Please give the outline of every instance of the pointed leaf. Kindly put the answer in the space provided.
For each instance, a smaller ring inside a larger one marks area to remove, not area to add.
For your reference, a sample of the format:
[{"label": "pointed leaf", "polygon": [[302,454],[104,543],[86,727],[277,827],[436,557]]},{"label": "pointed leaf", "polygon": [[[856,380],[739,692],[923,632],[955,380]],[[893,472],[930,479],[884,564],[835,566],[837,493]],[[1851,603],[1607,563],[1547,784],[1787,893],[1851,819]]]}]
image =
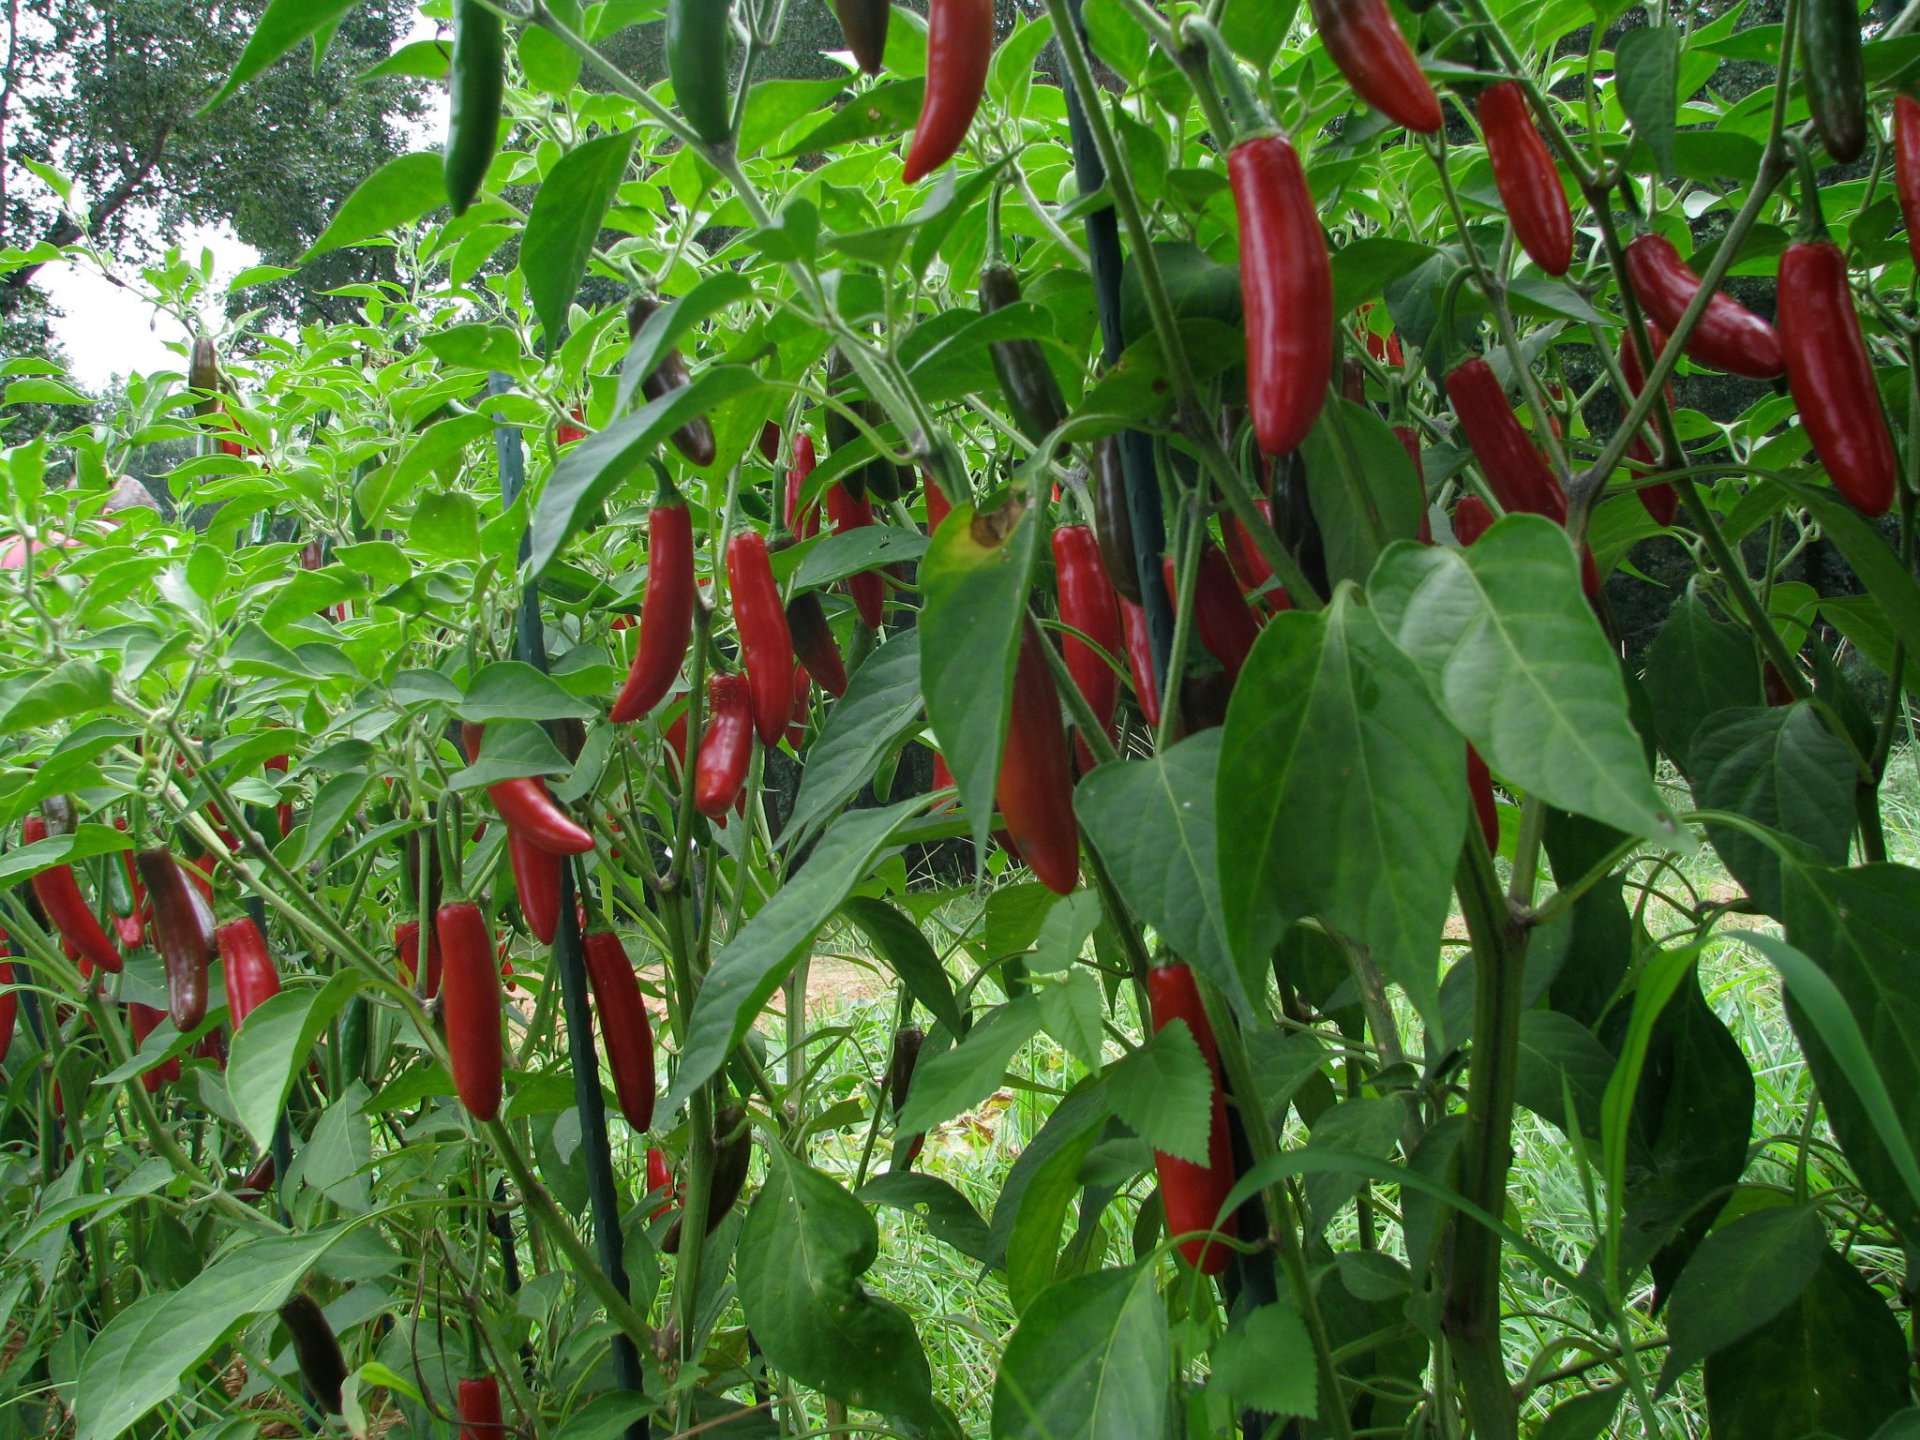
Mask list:
[{"label": "pointed leaf", "polygon": [[881,761],[917,728],[922,711],[920,631],[910,630],[892,637],[871,653],[850,678],[845,695],[829,709],[823,726],[807,751],[799,792],[780,842],[789,853],[796,853],[818,826],[837,813],[876,775]]},{"label": "pointed leaf", "polygon": [[1669,1350],[1659,1387],[1664,1392],[1695,1363],[1745,1337],[1796,1300],[1816,1274],[1827,1251],[1825,1228],[1816,1210],[1806,1205],[1762,1210],[1738,1218],[1707,1236],[1682,1272],[1666,1308]]},{"label": "pointed leaf", "polygon": [[446,202],[441,157],[436,151],[406,153],[386,163],[360,183],[341,205],[318,240],[301,257],[303,263],[329,251],[359,244],[412,223]]},{"label": "pointed leaf", "polygon": [[551,346],[557,346],[565,332],[568,315],[607,210],[624,173],[639,131],[631,130],[601,136],[570,148],[553,166],[536,193],[522,240],[520,267],[531,300]]},{"label": "pointed leaf", "polygon": [[1067,1278],[1041,1293],[1026,1311],[1006,1348],[995,1383],[991,1425],[992,1440],[1132,1440],[1166,1433],[1171,1346],[1165,1306],[1156,1289],[1153,1267],[1144,1265]]},{"label": "pointed leaf", "polygon": [[1038,1003],[1030,997],[1022,997],[996,1009],[984,1021],[973,1026],[959,1044],[917,1065],[908,1101],[897,1118],[895,1128],[904,1133],[923,1133],[984,1101],[1001,1085],[1011,1059],[1037,1034],[1041,1018]]},{"label": "pointed leaf", "polygon": [[257,1006],[235,1033],[225,1078],[236,1114],[259,1150],[270,1146],[276,1125],[295,1076],[305,1065],[322,1032],[362,985],[359,972],[342,968],[321,988],[284,989]]},{"label": "pointed leaf", "polygon": [[1184,1021],[1175,1019],[1151,1037],[1147,1043],[1107,1071],[1107,1092],[1114,1113],[1154,1149],[1197,1164],[1207,1162],[1214,1078],[1198,1043]]}]

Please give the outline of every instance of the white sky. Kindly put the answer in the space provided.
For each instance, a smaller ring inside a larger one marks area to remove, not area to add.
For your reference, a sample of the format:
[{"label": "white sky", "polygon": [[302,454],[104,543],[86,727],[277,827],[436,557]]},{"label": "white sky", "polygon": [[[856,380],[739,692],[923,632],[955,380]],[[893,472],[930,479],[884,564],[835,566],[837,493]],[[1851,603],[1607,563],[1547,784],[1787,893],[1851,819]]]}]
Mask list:
[{"label": "white sky", "polygon": [[[45,266],[35,277],[35,284],[45,291],[62,313],[53,324],[74,378],[87,392],[102,393],[113,376],[180,368],[181,358],[165,345],[186,338],[178,323],[146,301],[135,266],[123,267],[122,276],[130,286],[114,285],[89,264],[67,262]],[[260,260],[257,251],[243,243],[225,223],[217,227],[196,229],[180,237],[183,260],[197,266],[203,248],[211,252],[222,294],[209,296],[208,329],[218,333],[225,282]],[[412,142],[420,147],[437,146],[446,122],[445,91],[436,85],[429,90],[430,108]],[[413,29],[400,43],[435,35],[435,23],[416,16]],[[281,63],[301,63],[309,53],[304,46]],[[231,103],[246,104],[245,91]]]}]

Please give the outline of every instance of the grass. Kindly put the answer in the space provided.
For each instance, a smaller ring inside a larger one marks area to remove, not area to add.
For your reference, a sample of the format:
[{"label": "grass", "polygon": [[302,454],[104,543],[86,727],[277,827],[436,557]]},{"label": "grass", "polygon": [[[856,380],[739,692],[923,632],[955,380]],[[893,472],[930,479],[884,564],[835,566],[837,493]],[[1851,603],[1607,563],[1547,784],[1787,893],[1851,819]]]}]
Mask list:
[{"label": "grass", "polygon": [[[915,1317],[941,1399],[954,1408],[967,1435],[986,1435],[997,1361],[1018,1318],[1001,1279],[930,1237],[918,1218],[882,1207],[880,1259],[864,1279],[870,1289],[903,1306]],[[1733,1033],[1753,1072],[1756,1090],[1754,1139],[1744,1185],[1792,1189],[1803,1148],[1809,1155],[1807,1182],[1815,1194],[1852,1185],[1822,1123],[1808,1130],[1812,1086],[1781,1004],[1777,976],[1752,950],[1724,939],[1708,943],[1699,962],[1703,992]],[[1522,1110],[1516,1116],[1510,1200],[1529,1238],[1577,1273],[1596,1244],[1595,1175],[1584,1173],[1560,1129]],[[1007,1173],[1052,1110],[1048,1096],[1005,1087],[983,1106],[935,1131],[917,1168],[952,1184],[988,1218]],[[1510,1253],[1505,1272],[1509,1367],[1533,1377],[1578,1363],[1612,1338],[1589,1333],[1590,1316],[1546,1275]],[[877,962],[874,994],[840,991],[809,1010],[809,1028],[835,1027],[847,1035],[818,1075],[821,1086],[865,1095],[869,1110],[897,1016],[897,1002]],[[1897,860],[1920,860],[1920,753],[1897,755],[1887,779],[1883,803],[1890,850]],[[1615,1413],[1613,1435],[1705,1436],[1706,1414],[1697,1369],[1658,1404],[1658,1415],[1641,1417],[1629,1401]],[[1738,888],[1705,846],[1657,881],[1667,893],[1733,894]],[[1046,1087],[1063,1088],[1079,1076],[1076,1063],[1043,1034],[1015,1061],[1021,1074]],[[851,1184],[865,1140],[865,1125],[817,1138],[811,1161]],[[1551,1405],[1615,1376],[1607,1366],[1534,1391],[1523,1413],[1523,1434],[1539,1427]],[[1105,1265],[1128,1263],[1131,1209],[1152,1187],[1146,1176],[1107,1221]],[[1683,915],[1655,895],[1647,902],[1646,923],[1657,939],[1685,929]],[[1633,1297],[1639,1342],[1658,1341],[1664,1326],[1644,1313],[1652,1293],[1644,1281]],[[1900,1275],[1900,1256],[1853,1249],[1868,1271]],[[1354,1210],[1348,1206],[1334,1228],[1334,1243],[1351,1246]],[[943,920],[964,924],[977,900],[961,899]],[[869,1173],[884,1169],[888,1136],[883,1133]],[[1654,1348],[1645,1359],[1650,1386],[1663,1354]],[[1731,924],[1761,927],[1769,922],[1737,916]],[[1304,1131],[1283,1137],[1288,1146],[1303,1141]]]}]

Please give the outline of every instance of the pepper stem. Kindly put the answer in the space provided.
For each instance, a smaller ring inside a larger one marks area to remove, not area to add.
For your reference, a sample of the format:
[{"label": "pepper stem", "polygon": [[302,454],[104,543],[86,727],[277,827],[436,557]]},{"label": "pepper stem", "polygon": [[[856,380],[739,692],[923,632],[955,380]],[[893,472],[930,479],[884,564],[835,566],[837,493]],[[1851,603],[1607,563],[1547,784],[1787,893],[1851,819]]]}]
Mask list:
[{"label": "pepper stem", "polygon": [[1213,68],[1227,100],[1230,113],[1239,134],[1233,137],[1221,137],[1223,143],[1238,143],[1250,134],[1271,128],[1271,122],[1247,85],[1236,58],[1215,26],[1198,15],[1186,17],[1179,32],[1183,41],[1189,43],[1197,41],[1205,47],[1213,61]]},{"label": "pepper stem", "polygon": [[1802,242],[1824,241],[1830,239],[1819,197],[1819,183],[1808,148],[1798,132],[1788,131],[1785,138],[1793,154],[1799,181],[1802,219],[1797,239]]},{"label": "pepper stem", "polygon": [[655,471],[658,484],[653,503],[654,508],[666,508],[685,504],[684,500],[674,483],[665,465],[656,457],[649,457],[649,463]]}]

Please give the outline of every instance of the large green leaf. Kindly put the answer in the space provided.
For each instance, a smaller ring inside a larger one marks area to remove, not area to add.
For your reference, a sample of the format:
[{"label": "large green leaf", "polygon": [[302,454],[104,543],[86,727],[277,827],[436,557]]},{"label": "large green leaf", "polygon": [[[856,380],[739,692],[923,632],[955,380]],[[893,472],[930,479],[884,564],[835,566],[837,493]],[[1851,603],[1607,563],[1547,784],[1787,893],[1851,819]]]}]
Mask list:
[{"label": "large green leaf", "polygon": [[[1857,770],[1847,746],[1831,733],[1811,702],[1786,706],[1721,711],[1704,722],[1694,736],[1690,752],[1696,802],[1701,808],[1730,811],[1791,837],[1829,864],[1845,864],[1854,817],[1853,793]],[[1707,835],[1724,863],[1764,913],[1779,917],[1782,905],[1781,860],[1772,846],[1733,826],[1708,825]]]},{"label": "large green leaf", "polygon": [[1882,1422],[1911,1403],[1906,1378],[1909,1369],[1900,1327],[1886,1301],[1846,1260],[1830,1249],[1823,1252],[1817,1272],[1798,1298],[1758,1330],[1708,1358],[1705,1373],[1709,1425],[1716,1440],[1801,1440],[1818,1434],[1841,1440],[1870,1440]]},{"label": "large green leaf", "polygon": [[520,271],[550,346],[558,346],[565,332],[568,314],[608,207],[625,173],[638,130],[601,135],[567,150],[539,185],[521,242]]},{"label": "large green leaf", "polygon": [[1675,122],[1681,46],[1680,32],[1672,26],[1648,25],[1626,31],[1618,40],[1615,55],[1616,83],[1621,104],[1639,137],[1647,143],[1664,175],[1673,175]]},{"label": "large green leaf", "polygon": [[1171,1346],[1165,1305],[1157,1291],[1153,1266],[1142,1265],[1065,1279],[1043,1292],[1026,1311],[1006,1348],[995,1383],[991,1425],[992,1440],[1132,1440],[1166,1433]]},{"label": "large green leaf", "polygon": [[789,1376],[851,1406],[924,1422],[936,1416],[929,1368],[910,1317],[892,1302],[870,1295],[858,1281],[878,1257],[878,1229],[868,1209],[832,1179],[773,1146],[767,1182],[752,1205],[738,1245],[736,1273],[743,1316],[772,1365]]},{"label": "large green leaf", "polygon": [[1476,746],[1493,771],[1519,789],[1557,806],[1669,844],[1690,844],[1661,801],[1628,716],[1625,688],[1609,645],[1580,592],[1577,560],[1562,530],[1539,516],[1509,515],[1467,551],[1398,543],[1384,553],[1368,587],[1388,636],[1416,662],[1440,707]]},{"label": "large green leaf", "polygon": [[1329,402],[1301,448],[1313,513],[1323,538],[1328,576],[1334,585],[1343,580],[1364,581],[1388,541],[1415,538],[1426,508],[1423,487],[1409,455],[1386,423],[1369,407],[1340,398]]},{"label": "large green leaf", "polygon": [[1452,878],[1467,820],[1464,755],[1458,736],[1430,703],[1419,673],[1347,587],[1322,612],[1285,612],[1268,625],[1255,646],[1230,703],[1216,782],[1219,853],[1236,857],[1219,875],[1225,918],[1235,953],[1250,965],[1266,955],[1289,924],[1309,914],[1373,950],[1386,973],[1401,984],[1424,1016],[1436,1013],[1438,945],[1449,907]]},{"label": "large green leaf", "polygon": [[[1811,986],[1787,973],[1786,1007],[1835,1134],[1866,1193],[1891,1216],[1904,1235],[1920,1237],[1920,1175],[1913,1171],[1915,1153],[1920,1151],[1920,873],[1903,865],[1881,864],[1849,870],[1790,867],[1785,876],[1785,922],[1788,940],[1817,966],[1838,993],[1865,1046],[1833,1031],[1835,1018],[1817,1007]],[[1740,937],[1781,965],[1780,943],[1742,933]],[[1890,1147],[1889,1141],[1907,1147],[1904,1156]]]},{"label": "large green leaf", "polygon": [[869,897],[853,897],[844,902],[841,913],[863,932],[875,952],[891,966],[911,995],[920,1002],[951,1035],[959,1036],[967,1025],[947,973],[922,931],[910,918],[882,900]]},{"label": "large green leaf", "polygon": [[994,512],[976,513],[970,505],[957,505],[931,541],[919,577],[926,599],[918,624],[922,633],[921,680],[928,717],[960,792],[978,850],[983,850],[991,827],[1000,757],[1007,727],[1013,675],[1040,536],[1040,525],[1017,499]]},{"label": "large green leaf", "polygon": [[1175,1020],[1148,1038],[1148,1042],[1111,1067],[1107,1076],[1107,1090],[1114,1113],[1154,1149],[1200,1165],[1208,1158],[1214,1078],[1199,1045],[1184,1021]]},{"label": "large green leaf", "polygon": [[1038,1002],[1024,995],[996,1009],[985,1021],[974,1026],[959,1044],[917,1064],[909,1097],[897,1120],[897,1128],[904,1133],[922,1133],[985,1100],[1001,1084],[1011,1060],[1039,1030],[1040,1018]]},{"label": "large green leaf", "polygon": [[1210,728],[1150,758],[1104,764],[1083,778],[1075,792],[1075,812],[1132,910],[1228,997],[1242,1016],[1253,1017],[1249,986],[1264,990],[1265,958],[1253,957],[1244,978],[1227,945],[1216,857],[1215,788],[1223,732]]},{"label": "large green leaf", "polygon": [[924,802],[916,796],[884,809],[848,811],[826,829],[813,852],[719,953],[695,1000],[673,1085],[660,1107],[668,1115],[683,1105],[693,1089],[716,1073],[816,934],[889,845],[894,829]]},{"label": "large green leaf", "polygon": [[322,988],[286,988],[257,1006],[235,1033],[225,1078],[235,1111],[257,1148],[267,1148],[296,1074],[304,1067],[322,1032],[362,985],[359,971],[343,969],[335,973]]},{"label": "large green leaf", "polygon": [[1794,1302],[1813,1278],[1827,1252],[1825,1227],[1817,1210],[1809,1206],[1780,1206],[1744,1215],[1707,1236],[1682,1272],[1665,1310],[1670,1347],[1658,1388],[1665,1391],[1693,1364],[1743,1338]]},{"label": "large green leaf", "polygon": [[1655,729],[1662,749],[1685,774],[1692,768],[1689,753],[1693,736],[1707,716],[1727,708],[1758,705],[1762,700],[1759,657],[1752,639],[1738,627],[1713,619],[1702,599],[1690,591],[1675,604],[1647,651],[1643,684],[1651,704]]},{"label": "large green leaf", "polygon": [[920,633],[915,629],[890,638],[870,655],[851,676],[845,695],[830,708],[820,732],[808,749],[800,789],[780,843],[791,853],[797,852],[818,826],[840,811],[877,773],[881,760],[917,727],[922,710]]},{"label": "large green leaf", "polygon": [[437,152],[424,151],[404,154],[386,163],[360,183],[340,206],[322,234],[301,258],[303,263],[329,251],[362,243],[387,232],[410,224],[446,202],[441,157]]},{"label": "large green leaf", "polygon": [[115,1440],[152,1408],[179,1393],[179,1376],[199,1363],[231,1328],[245,1317],[273,1311],[285,1302],[301,1278],[349,1230],[339,1227],[321,1231],[253,1240],[223,1257],[178,1291],[148,1294],[117,1314],[84,1351],[73,1393],[77,1440]]}]

